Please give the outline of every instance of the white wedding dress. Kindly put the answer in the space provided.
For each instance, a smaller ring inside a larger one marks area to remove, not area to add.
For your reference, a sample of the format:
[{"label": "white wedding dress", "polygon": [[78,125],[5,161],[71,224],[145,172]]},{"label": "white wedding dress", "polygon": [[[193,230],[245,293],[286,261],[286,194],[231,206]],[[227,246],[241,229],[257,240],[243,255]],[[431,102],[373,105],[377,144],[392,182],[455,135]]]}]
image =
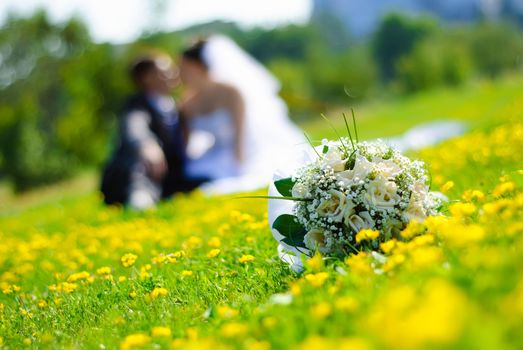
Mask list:
[{"label": "white wedding dress", "polygon": [[234,156],[234,126],[230,112],[224,109],[219,109],[205,115],[195,116],[189,121],[190,135],[187,153],[189,159],[186,172],[189,177],[208,178],[212,180],[202,185],[201,190],[208,194],[222,194],[251,191],[268,186],[276,169],[292,160],[294,154],[305,148],[309,147],[300,129],[289,119],[286,105],[279,95],[280,83],[266,68],[249,55],[230,39],[224,36],[217,35],[209,38],[204,46],[203,58],[208,67],[211,78],[215,81],[233,86],[238,90],[244,99],[245,109],[244,142],[242,146],[244,160],[240,164]]}]

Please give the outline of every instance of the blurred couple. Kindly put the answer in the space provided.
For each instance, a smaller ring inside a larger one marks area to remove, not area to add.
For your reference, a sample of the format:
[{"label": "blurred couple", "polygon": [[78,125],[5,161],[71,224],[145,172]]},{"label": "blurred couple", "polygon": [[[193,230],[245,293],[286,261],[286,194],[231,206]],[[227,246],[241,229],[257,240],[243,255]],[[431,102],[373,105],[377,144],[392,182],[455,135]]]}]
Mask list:
[{"label": "blurred couple", "polygon": [[[138,93],[129,99],[120,118],[119,143],[104,171],[101,188],[106,204],[122,203],[137,209],[145,209],[174,194],[200,188],[206,193],[217,194],[247,191],[267,186],[271,179],[273,171],[292,153],[294,148],[304,144],[302,132],[288,119],[286,106],[278,95],[280,84],[270,72],[227,37],[216,35],[196,43],[182,52],[178,69],[168,56],[154,56],[143,58],[133,64],[130,73]],[[170,94],[182,81],[184,93],[180,101],[175,102]]]}]

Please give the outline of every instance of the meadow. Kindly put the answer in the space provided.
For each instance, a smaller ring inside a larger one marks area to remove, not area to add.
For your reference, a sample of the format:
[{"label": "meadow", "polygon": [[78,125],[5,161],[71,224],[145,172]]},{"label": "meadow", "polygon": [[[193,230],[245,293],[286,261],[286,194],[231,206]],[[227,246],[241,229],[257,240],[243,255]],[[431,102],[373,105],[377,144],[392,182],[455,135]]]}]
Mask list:
[{"label": "meadow", "polygon": [[[383,349],[449,348],[454,349],[517,349],[523,347],[523,177],[523,94],[521,79],[508,79],[493,83],[477,83],[458,90],[435,91],[403,100],[362,106],[359,124],[365,138],[394,135],[420,122],[438,119],[461,119],[469,122],[469,133],[411,155],[426,161],[431,172],[433,189],[443,191],[450,199],[443,216],[429,218],[424,224],[414,223],[402,232],[402,239],[385,242],[377,255],[365,251],[342,260],[324,259],[318,254],[306,263],[306,272],[296,275],[280,262],[267,222],[265,200],[206,197],[198,193],[181,196],[143,213],[102,206],[98,194],[92,192],[92,180],[80,181],[71,187],[56,187],[56,194],[28,195],[25,203],[11,199],[0,215],[0,349],[40,348],[135,349]],[[332,135],[324,122],[315,121],[303,126],[315,139]]]}]

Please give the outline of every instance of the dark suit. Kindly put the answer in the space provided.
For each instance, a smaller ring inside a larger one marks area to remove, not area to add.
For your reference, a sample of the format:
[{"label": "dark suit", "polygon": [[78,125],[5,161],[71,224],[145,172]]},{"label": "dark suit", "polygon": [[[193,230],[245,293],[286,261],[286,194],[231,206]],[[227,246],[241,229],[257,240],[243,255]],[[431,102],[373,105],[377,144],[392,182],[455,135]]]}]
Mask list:
[{"label": "dark suit", "polygon": [[[183,132],[180,119],[175,109],[166,110],[154,105],[155,101],[143,94],[139,94],[130,98],[124,108],[120,118],[119,129],[119,140],[117,149],[104,169],[101,188],[105,203],[109,204],[120,203],[127,203],[131,192],[137,190],[146,191],[155,201],[170,196],[176,192],[190,191],[199,185],[203,181],[187,181],[184,176],[185,154]],[[147,174],[145,165],[139,155],[141,147],[150,142],[155,142],[161,147],[168,165],[168,172],[162,183],[157,182]]]}]

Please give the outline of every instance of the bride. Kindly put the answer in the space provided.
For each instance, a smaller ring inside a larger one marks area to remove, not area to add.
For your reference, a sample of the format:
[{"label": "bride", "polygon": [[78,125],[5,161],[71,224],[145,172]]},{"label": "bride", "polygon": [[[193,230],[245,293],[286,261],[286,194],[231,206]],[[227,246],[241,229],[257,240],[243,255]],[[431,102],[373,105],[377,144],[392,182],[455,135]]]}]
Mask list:
[{"label": "bride", "polygon": [[301,132],[288,118],[286,106],[278,95],[279,83],[271,73],[230,39],[223,36],[212,36],[206,40],[199,42],[185,50],[182,54],[180,69],[181,77],[186,89],[181,108],[181,115],[185,118],[189,131],[189,137],[187,150],[188,160],[186,171],[188,177],[209,180],[202,188],[206,193],[227,193],[251,190],[267,186],[275,170],[290,159],[290,155],[305,146],[304,138]]}]

